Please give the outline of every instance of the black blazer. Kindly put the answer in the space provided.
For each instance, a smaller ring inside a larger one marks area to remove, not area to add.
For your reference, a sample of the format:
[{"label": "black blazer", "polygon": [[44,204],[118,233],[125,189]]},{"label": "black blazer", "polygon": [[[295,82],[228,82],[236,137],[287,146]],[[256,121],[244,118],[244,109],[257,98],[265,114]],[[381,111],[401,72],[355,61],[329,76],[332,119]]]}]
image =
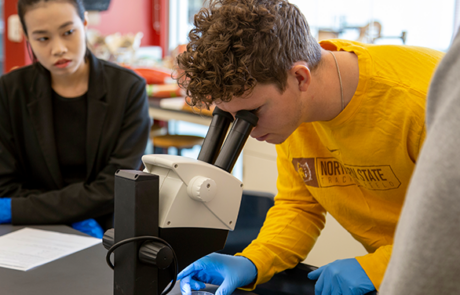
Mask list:
[{"label": "black blazer", "polygon": [[86,150],[87,166],[86,181],[65,186],[60,171],[57,155],[54,134],[51,81],[49,72],[39,64],[22,68],[0,77],[0,197],[12,198],[12,224],[54,224],[67,223],[110,215],[113,211],[114,173],[119,169],[138,169],[140,165],[140,158],[145,150],[151,122],[148,113],[148,104],[144,80],[131,71],[91,56],[89,60],[90,64],[89,86],[87,94],[87,129]]}]

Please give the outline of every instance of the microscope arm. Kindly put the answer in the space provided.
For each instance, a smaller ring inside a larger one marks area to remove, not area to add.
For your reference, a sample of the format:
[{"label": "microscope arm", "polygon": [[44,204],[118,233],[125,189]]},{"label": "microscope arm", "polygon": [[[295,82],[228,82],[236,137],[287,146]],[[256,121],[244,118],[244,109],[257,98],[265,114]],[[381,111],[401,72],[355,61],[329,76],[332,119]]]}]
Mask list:
[{"label": "microscope arm", "polygon": [[[103,243],[108,250],[107,260],[109,265],[114,268],[114,295],[148,295],[165,294],[169,291],[162,292],[169,283],[173,281],[168,290],[173,287],[178,272],[197,259],[224,247],[228,232],[235,227],[242,195],[242,183],[230,173],[252,129],[257,123],[257,117],[249,111],[241,111],[237,113],[235,121],[222,147],[223,136],[229,126],[230,116],[219,110],[214,112],[213,125],[205,140],[205,148],[197,160],[171,155],[147,155],[143,157],[145,171],[125,170],[117,171],[115,179],[115,229],[108,230],[104,236]],[[110,263],[110,254],[116,249],[114,263]]]}]

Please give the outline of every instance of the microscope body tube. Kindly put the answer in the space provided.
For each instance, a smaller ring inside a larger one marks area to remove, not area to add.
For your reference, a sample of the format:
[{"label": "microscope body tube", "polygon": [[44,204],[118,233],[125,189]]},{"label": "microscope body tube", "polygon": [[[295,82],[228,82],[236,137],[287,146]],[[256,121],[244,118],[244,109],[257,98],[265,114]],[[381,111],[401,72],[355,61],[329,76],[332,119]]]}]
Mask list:
[{"label": "microscope body tube", "polygon": [[252,130],[256,126],[258,121],[258,117],[250,111],[243,110],[236,113],[236,120],[233,125],[218,156],[216,161],[214,165],[230,173],[232,170],[238,157]]},{"label": "microscope body tube", "polygon": [[231,122],[233,122],[233,118],[231,114],[223,111],[216,107],[213,112],[213,118],[209,127],[208,131],[197,159],[210,164],[214,164],[217,158],[223,143]]}]

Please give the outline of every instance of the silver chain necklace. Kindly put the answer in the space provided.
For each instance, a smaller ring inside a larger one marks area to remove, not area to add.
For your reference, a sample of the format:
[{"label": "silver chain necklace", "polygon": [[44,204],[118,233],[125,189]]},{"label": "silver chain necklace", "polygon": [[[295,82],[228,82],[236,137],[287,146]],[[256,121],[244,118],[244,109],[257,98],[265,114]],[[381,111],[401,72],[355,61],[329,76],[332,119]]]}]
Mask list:
[{"label": "silver chain necklace", "polygon": [[344,108],[343,93],[342,81],[340,72],[337,60],[335,56],[332,51],[329,51],[332,55],[334,59],[336,66],[339,80],[341,95],[341,112]]}]

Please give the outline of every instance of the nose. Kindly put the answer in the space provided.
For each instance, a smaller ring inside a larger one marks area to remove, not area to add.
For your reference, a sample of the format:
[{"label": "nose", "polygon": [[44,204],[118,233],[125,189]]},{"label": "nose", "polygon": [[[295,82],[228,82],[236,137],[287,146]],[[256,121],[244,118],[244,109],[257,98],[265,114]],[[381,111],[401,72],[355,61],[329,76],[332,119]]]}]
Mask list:
[{"label": "nose", "polygon": [[64,42],[64,41],[59,38],[54,38],[53,43],[52,41],[52,46],[51,48],[52,52],[51,52],[53,56],[61,56],[67,52],[67,48]]},{"label": "nose", "polygon": [[257,137],[255,133],[257,132],[255,131],[257,127],[257,124],[252,130],[250,134],[251,137],[256,138]]}]

